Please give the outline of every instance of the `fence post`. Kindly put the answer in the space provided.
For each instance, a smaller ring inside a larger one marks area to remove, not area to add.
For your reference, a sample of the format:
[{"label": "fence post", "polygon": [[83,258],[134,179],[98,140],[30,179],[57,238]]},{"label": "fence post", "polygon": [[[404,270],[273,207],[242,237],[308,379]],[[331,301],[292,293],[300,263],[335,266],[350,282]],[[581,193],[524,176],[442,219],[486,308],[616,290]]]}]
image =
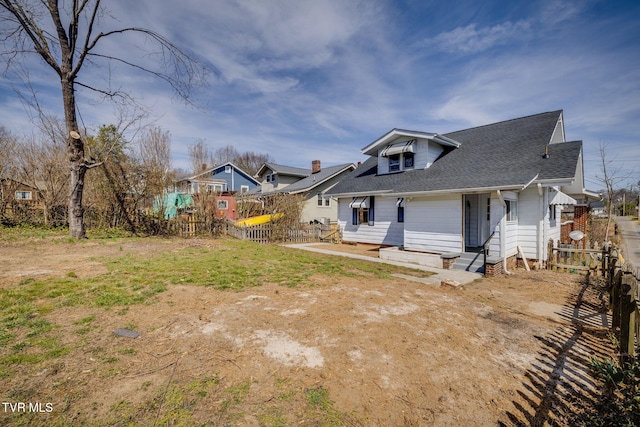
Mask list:
[{"label": "fence post", "polygon": [[622,273],[619,269],[615,274],[611,271],[609,282],[610,299],[610,303],[612,306],[612,328],[617,335],[618,328],[622,327],[621,326],[621,309],[623,294],[621,293],[622,281]]},{"label": "fence post", "polygon": [[636,309],[635,292],[636,280],[634,276],[627,273],[622,276],[621,283],[621,316],[620,321],[621,325],[620,348],[620,365],[623,366],[631,361],[634,357],[636,320],[635,315]]},{"label": "fence post", "polygon": [[548,243],[547,254],[547,269],[551,270],[552,269],[553,257],[553,253],[554,243],[553,239],[549,239]]}]

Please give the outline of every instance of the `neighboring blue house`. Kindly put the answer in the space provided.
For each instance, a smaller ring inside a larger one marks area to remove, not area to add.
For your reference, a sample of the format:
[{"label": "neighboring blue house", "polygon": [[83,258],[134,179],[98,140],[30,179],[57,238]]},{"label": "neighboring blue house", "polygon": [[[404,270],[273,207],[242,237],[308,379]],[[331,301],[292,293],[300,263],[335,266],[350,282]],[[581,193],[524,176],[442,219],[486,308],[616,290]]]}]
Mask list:
[{"label": "neighboring blue house", "polygon": [[216,193],[230,192],[243,193],[254,190],[260,183],[246,172],[236,166],[232,162],[228,162],[192,176],[184,178],[177,182],[175,186],[176,191],[192,194],[196,194],[204,191]]}]

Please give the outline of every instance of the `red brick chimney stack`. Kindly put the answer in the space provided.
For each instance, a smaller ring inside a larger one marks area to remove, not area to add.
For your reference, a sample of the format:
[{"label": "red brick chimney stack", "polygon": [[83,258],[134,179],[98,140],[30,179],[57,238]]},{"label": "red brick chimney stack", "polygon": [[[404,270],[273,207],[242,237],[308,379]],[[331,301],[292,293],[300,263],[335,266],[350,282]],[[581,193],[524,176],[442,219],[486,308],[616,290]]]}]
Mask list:
[{"label": "red brick chimney stack", "polygon": [[313,174],[317,173],[321,171],[321,161],[319,160],[313,160],[312,163],[312,172]]}]

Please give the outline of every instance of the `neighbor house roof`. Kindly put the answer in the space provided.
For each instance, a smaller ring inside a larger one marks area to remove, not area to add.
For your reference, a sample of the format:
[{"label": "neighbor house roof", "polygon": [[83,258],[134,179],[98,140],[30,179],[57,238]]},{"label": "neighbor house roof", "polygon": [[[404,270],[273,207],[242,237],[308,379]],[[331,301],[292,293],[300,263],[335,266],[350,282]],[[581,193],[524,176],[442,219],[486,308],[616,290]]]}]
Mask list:
[{"label": "neighbor house roof", "polygon": [[257,180],[242,169],[237,166],[231,162],[225,162],[227,163],[220,164],[191,176],[179,179],[179,181],[186,181],[186,180],[190,181],[203,178],[204,175],[206,180],[206,175],[210,175],[215,171],[224,167],[229,166],[233,168],[239,173],[257,185],[260,183]]},{"label": "neighbor house roof", "polygon": [[[557,123],[563,112],[559,110],[444,134],[443,136],[460,144],[458,148],[448,147],[429,168],[377,175],[377,156],[372,156],[352,173],[326,193],[334,195],[345,195],[397,193],[403,194],[447,192],[456,190],[505,189],[523,188],[534,182],[570,182],[575,176],[582,149],[582,141],[550,144]],[[547,149],[548,156],[544,156]]]},{"label": "neighbor house roof", "polygon": [[348,163],[335,166],[327,167],[322,168],[319,172],[310,175],[275,192],[278,192],[294,194],[308,191],[334,177],[344,172],[355,169],[354,163]]},{"label": "neighbor house roof", "polygon": [[304,177],[311,175],[312,171],[308,169],[288,166],[271,163],[264,163],[259,170],[255,176],[261,176],[264,172],[265,169],[270,169],[274,173],[293,176]]}]

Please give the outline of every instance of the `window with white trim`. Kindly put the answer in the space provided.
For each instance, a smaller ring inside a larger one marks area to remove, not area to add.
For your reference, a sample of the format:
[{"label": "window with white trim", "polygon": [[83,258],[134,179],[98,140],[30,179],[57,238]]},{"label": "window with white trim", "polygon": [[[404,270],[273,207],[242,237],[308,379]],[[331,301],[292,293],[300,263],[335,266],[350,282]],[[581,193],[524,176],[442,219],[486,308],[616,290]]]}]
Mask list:
[{"label": "window with white trim", "polygon": [[241,193],[245,193],[249,191],[249,186],[247,185],[241,185],[240,192]]},{"label": "window with white trim", "polygon": [[505,200],[506,208],[506,217],[507,221],[512,222],[518,221],[517,220],[517,201],[513,200]]},{"label": "window with white trim", "polygon": [[207,192],[210,193],[220,193],[224,191],[224,184],[220,183],[215,183],[217,184],[207,184]]},{"label": "window with white trim", "polygon": [[18,200],[31,200],[32,198],[32,192],[30,191],[16,191],[15,194],[15,199]]},{"label": "window with white trim", "polygon": [[318,192],[317,199],[317,206],[320,207],[329,207],[330,205],[330,197],[324,196],[323,194],[319,193]]},{"label": "window with white trim", "polygon": [[227,210],[228,208],[228,201],[226,200],[218,200],[217,203],[217,208],[221,210]]},{"label": "window with white trim", "polygon": [[232,167],[230,165],[226,165],[228,166],[225,166],[225,173],[231,173],[232,171]]}]

